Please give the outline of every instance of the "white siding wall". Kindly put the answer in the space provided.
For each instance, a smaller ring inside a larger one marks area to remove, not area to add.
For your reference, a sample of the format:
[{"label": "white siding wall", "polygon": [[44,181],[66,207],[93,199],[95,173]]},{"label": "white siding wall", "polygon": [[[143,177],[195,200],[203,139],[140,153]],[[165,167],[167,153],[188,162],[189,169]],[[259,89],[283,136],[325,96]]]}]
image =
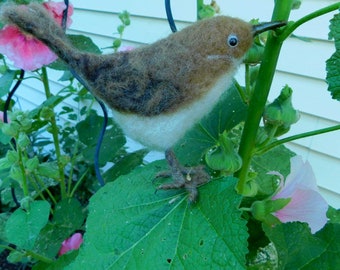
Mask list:
[{"label": "white siding wall", "polygon": [[[269,99],[274,99],[285,84],[289,84],[294,89],[294,96],[293,101],[296,108],[302,112],[301,120],[292,129],[288,135],[294,134],[330,126],[338,123],[340,118],[340,102],[332,101],[327,91],[327,85],[324,81],[325,75],[325,61],[334,51],[334,44],[327,40],[328,34],[328,21],[333,15],[329,14],[308,23],[296,31],[296,35],[310,38],[309,43],[296,38],[291,38],[284,44],[278,65],[278,71],[274,80],[272,92]],[[110,46],[119,23],[118,14],[125,9],[131,13],[131,24],[124,34],[124,45],[138,45],[152,42],[171,33],[166,18],[164,6],[164,1],[156,0],[139,1],[135,0],[116,1],[106,0],[95,1],[85,0],[76,0],[72,1],[75,8],[70,33],[89,35],[100,48]],[[340,205],[340,131],[301,140],[288,144],[290,148],[302,156],[312,164],[321,190],[330,204],[339,209]],[[217,0],[223,14],[239,17],[247,20],[258,18],[262,21],[270,20],[274,0],[260,0],[256,1],[248,0]],[[179,29],[196,20],[196,0],[172,0],[173,14]],[[324,6],[337,2],[333,0],[304,0],[299,10],[292,11],[290,19],[295,20],[308,13]],[[32,107],[42,99],[43,94],[31,87],[20,91],[22,106]],[[57,81],[58,73],[54,72],[50,77],[56,90],[61,87]],[[238,80],[242,80],[242,70],[237,75]]]}]

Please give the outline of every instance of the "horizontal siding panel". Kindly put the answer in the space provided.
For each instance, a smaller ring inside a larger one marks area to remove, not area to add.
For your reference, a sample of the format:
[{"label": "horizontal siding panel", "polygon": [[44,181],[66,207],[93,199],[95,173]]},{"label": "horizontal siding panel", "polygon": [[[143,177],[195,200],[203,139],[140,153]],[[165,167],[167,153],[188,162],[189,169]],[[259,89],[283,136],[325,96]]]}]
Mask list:
[{"label": "horizontal siding panel", "polygon": [[277,69],[284,71],[321,79],[325,79],[326,75],[326,60],[330,58],[335,51],[335,47],[333,42],[317,41],[319,40],[304,41],[300,39],[294,38],[289,38],[284,44],[282,48],[282,53],[279,60]]},{"label": "horizontal siding panel", "polygon": [[[253,1],[245,0],[241,0],[237,1],[217,1],[221,8],[222,14],[238,17],[248,21],[255,18],[261,21],[270,21],[274,5],[274,1],[262,0]],[[322,16],[303,25],[296,30],[294,34],[306,37],[328,40],[328,31],[329,19],[333,17],[333,13]],[[333,0],[303,0],[300,9],[292,10],[289,20],[295,21],[306,15],[319,9],[338,2],[339,1]]]},{"label": "horizontal siding panel", "polygon": [[[132,15],[146,16],[156,18],[166,18],[166,14],[164,5],[164,1],[154,0],[145,0],[147,1],[133,0],[116,1],[106,0],[95,1],[87,0],[73,0],[72,2],[75,8],[97,11],[102,11],[115,13],[119,13],[124,10],[128,10]],[[171,0],[171,5],[173,16],[175,20],[190,21],[196,21],[196,0],[188,0],[184,1],[180,0]]]},{"label": "horizontal siding panel", "polygon": [[[117,34],[117,26],[121,24],[118,15],[107,13],[91,12],[84,10],[78,10],[73,17],[73,23],[71,29],[74,31],[80,31],[85,34],[94,33],[97,35],[109,37],[113,39],[119,37]],[[124,30],[123,39],[131,42],[132,41],[139,43],[151,43],[161,38],[168,36],[171,32],[168,22],[163,19],[151,19],[147,17],[139,17],[131,16],[131,24]],[[187,25],[186,23],[176,23],[177,28],[181,29]]]},{"label": "horizontal siding panel", "polygon": [[[310,148],[324,155],[329,155],[339,159],[340,161],[340,144],[332,144],[329,142],[335,142],[339,140],[340,136],[340,131],[337,131],[326,133],[293,141],[297,144],[307,148]],[[315,119],[315,117],[306,114],[302,114],[300,119],[298,123],[292,125],[290,132],[283,137],[299,134],[310,131],[324,128],[333,126],[337,124],[337,123],[321,118]]]}]

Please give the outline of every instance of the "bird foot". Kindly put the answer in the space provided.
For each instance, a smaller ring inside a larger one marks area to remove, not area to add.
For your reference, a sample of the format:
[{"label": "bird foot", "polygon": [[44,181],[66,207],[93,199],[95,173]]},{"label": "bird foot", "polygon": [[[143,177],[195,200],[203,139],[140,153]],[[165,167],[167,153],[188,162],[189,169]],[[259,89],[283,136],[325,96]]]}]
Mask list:
[{"label": "bird foot", "polygon": [[198,197],[198,192],[197,188],[201,185],[208,182],[210,178],[209,174],[205,170],[203,165],[198,166],[194,167],[185,167],[180,164],[175,156],[174,152],[171,150],[167,150],[165,154],[166,159],[171,169],[170,171],[164,171],[157,174],[155,178],[161,178],[172,177],[174,182],[163,184],[157,187],[157,190],[163,189],[161,190],[176,189],[185,188],[189,194],[188,200],[191,202],[196,202]]}]

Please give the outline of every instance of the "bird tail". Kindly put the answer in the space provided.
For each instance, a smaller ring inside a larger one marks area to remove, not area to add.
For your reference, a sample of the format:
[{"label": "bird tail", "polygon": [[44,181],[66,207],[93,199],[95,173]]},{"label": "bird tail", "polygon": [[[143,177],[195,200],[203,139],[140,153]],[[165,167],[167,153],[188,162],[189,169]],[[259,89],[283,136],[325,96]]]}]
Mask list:
[{"label": "bird tail", "polygon": [[1,6],[0,17],[3,22],[15,25],[25,32],[34,36],[45,44],[64,61],[69,64],[78,58],[80,58],[79,51],[75,50],[72,45],[68,40],[63,30],[41,4],[33,3],[27,5],[21,5],[5,4]]}]

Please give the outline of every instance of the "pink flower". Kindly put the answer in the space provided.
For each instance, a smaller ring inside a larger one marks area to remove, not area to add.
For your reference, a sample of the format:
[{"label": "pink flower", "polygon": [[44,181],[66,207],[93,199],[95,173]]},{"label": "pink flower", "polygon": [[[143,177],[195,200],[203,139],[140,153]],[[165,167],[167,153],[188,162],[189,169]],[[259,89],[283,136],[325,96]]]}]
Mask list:
[{"label": "pink flower", "polygon": [[59,257],[60,256],[72,250],[77,250],[83,242],[82,234],[80,233],[76,233],[71,236],[71,237],[67,239],[62,242],[62,245],[58,253]]},{"label": "pink flower", "polygon": [[[2,111],[0,111],[0,121],[3,122],[4,122],[4,112]],[[8,114],[7,116],[7,122],[10,123],[10,119],[8,118]]]},{"label": "pink flower", "polygon": [[135,47],[131,46],[123,46],[119,48],[118,51],[119,52],[127,52],[131,51],[135,49]]},{"label": "pink flower", "polygon": [[[61,26],[62,23],[62,19],[64,10],[65,10],[66,6],[64,2],[52,2],[51,1],[43,3],[43,5],[47,10]],[[73,7],[70,3],[68,10],[67,25],[68,28],[72,23],[72,19],[69,17],[73,15]]]},{"label": "pink flower", "polygon": [[271,213],[278,218],[282,223],[298,221],[308,223],[312,233],[314,233],[323,228],[327,221],[326,213],[328,209],[328,205],[327,203],[318,191],[316,180],[310,164],[306,161],[305,164],[300,156],[294,156],[291,160],[291,169],[290,173],[287,177],[285,183],[283,180],[283,176],[277,172],[272,172],[268,173],[278,175],[281,179],[281,187],[277,193],[272,198],[273,202],[278,199],[290,198],[289,203],[281,209]]},{"label": "pink flower", "polygon": [[[57,56],[45,45],[40,41],[28,34],[21,32],[21,30],[15,26],[11,25],[8,25],[0,30],[0,53],[5,55],[13,62],[16,67],[26,70],[34,70],[51,63],[57,59]],[[45,2],[43,5],[54,18],[57,22],[61,24],[62,13],[66,6],[63,2],[55,3],[57,2]],[[73,13],[73,8],[71,5],[68,13],[68,17]],[[69,17],[67,25],[69,26],[72,23]]]},{"label": "pink flower", "polygon": [[0,121],[3,122],[4,122],[4,112],[0,111]]}]

